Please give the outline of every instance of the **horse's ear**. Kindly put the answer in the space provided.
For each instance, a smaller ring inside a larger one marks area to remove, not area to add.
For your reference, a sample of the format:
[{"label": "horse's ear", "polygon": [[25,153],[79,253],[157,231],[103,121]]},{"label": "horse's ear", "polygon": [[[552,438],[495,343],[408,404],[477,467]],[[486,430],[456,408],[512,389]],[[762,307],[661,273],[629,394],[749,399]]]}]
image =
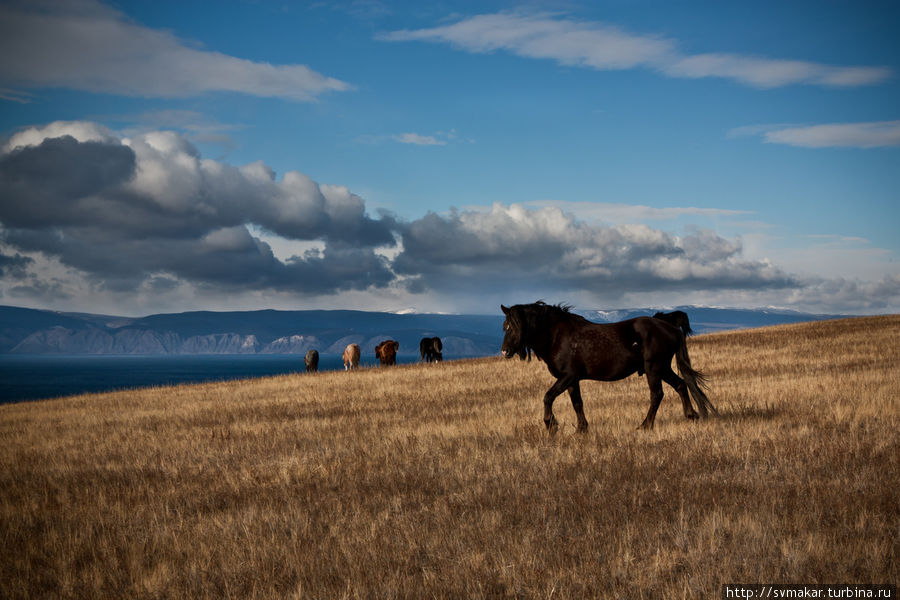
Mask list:
[{"label": "horse's ear", "polygon": [[509,313],[509,308],[501,304],[501,308],[504,314],[508,315]]}]

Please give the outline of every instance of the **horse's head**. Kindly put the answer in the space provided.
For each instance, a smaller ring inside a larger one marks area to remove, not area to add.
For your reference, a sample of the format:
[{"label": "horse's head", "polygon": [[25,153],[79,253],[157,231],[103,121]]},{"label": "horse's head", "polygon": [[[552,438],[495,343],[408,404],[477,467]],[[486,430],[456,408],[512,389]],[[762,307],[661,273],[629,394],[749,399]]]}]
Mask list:
[{"label": "horse's head", "polygon": [[508,359],[516,355],[522,356],[526,351],[526,345],[523,338],[522,323],[517,307],[513,307],[509,308],[501,304],[501,308],[506,316],[503,326],[504,332],[504,337],[501,350],[504,357]]}]

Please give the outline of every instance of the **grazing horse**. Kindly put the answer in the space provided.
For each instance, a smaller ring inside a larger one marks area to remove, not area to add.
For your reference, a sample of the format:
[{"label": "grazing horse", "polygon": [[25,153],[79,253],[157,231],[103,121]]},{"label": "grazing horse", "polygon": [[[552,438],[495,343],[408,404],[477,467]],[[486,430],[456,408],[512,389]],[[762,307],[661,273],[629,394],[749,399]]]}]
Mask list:
[{"label": "grazing horse", "polygon": [[380,361],[381,365],[386,366],[396,364],[396,355],[399,348],[399,342],[392,340],[384,340],[375,347],[375,353],[376,359]]},{"label": "grazing horse", "polygon": [[[620,380],[642,369],[646,372],[651,395],[650,409],[640,427],[651,429],[663,395],[662,381],[672,386],[682,399],[684,415],[690,420],[699,417],[691,404],[691,396],[697,404],[701,415],[706,417],[710,411],[717,412],[701,388],[704,384],[703,375],[691,367],[684,335],[681,330],[659,319],[640,317],[612,324],[597,324],[571,312],[567,306],[555,306],[538,302],[529,305],[501,306],[506,318],[503,325],[505,333],[502,348],[503,354],[507,359],[520,354],[524,348],[531,348],[539,359],[543,360],[556,381],[544,395],[544,424],[553,433],[557,428],[557,422],[552,410],[554,399],[564,391],[568,390],[578,421],[578,431],[587,431],[588,424],[584,415],[579,382],[583,379],[606,381]],[[681,377],[672,372],[671,363],[674,355]]]},{"label": "grazing horse", "polygon": [[420,342],[420,356],[422,361],[427,362],[442,362],[442,340],[438,337],[423,337]]},{"label": "grazing horse", "polygon": [[688,316],[684,311],[677,310],[668,313],[658,312],[652,316],[653,318],[660,319],[680,328],[686,338],[696,333],[691,328]]},{"label": "grazing horse", "polygon": [[306,367],[306,372],[317,372],[318,368],[319,356],[318,350],[310,349],[306,354],[304,360]]},{"label": "grazing horse", "polygon": [[343,352],[342,357],[345,370],[349,370],[358,369],[360,357],[360,349],[359,345],[352,343],[347,346]]}]

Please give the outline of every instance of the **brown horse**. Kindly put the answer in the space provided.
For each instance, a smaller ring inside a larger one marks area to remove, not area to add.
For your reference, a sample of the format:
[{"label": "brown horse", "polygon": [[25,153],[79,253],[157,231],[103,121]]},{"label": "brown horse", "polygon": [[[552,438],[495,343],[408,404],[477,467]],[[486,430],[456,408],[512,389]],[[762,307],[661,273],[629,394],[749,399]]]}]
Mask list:
[{"label": "brown horse", "polygon": [[399,348],[399,342],[392,340],[384,340],[375,347],[375,353],[376,359],[380,361],[381,365],[386,366],[396,364],[396,355]]},{"label": "brown horse", "polygon": [[349,370],[358,369],[360,357],[360,347],[356,344],[349,344],[343,352],[342,357],[345,370]]},{"label": "brown horse", "polygon": [[[543,360],[556,381],[544,396],[544,423],[551,432],[556,430],[557,422],[552,410],[554,399],[564,391],[568,390],[578,421],[578,431],[587,431],[588,424],[584,414],[579,382],[583,379],[606,381],[620,380],[642,370],[646,372],[651,395],[650,408],[641,428],[652,428],[663,394],[662,381],[672,386],[682,399],[684,415],[689,419],[696,419],[698,415],[691,405],[692,396],[703,418],[716,410],[703,391],[704,377],[691,367],[684,334],[680,329],[656,318],[640,317],[612,324],[595,324],[571,312],[567,306],[556,306],[538,303],[501,308],[506,316],[502,349],[505,358],[518,355],[526,348],[531,348],[539,359]],[[674,355],[681,378],[672,371],[671,364]]]}]

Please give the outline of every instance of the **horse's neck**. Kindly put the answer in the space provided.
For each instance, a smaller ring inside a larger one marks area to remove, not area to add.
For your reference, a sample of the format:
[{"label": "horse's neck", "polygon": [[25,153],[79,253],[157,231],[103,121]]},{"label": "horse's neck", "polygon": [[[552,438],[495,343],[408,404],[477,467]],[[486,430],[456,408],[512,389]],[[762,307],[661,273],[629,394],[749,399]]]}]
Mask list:
[{"label": "horse's neck", "polygon": [[529,345],[532,349],[538,358],[546,362],[562,325],[560,321],[556,321],[551,324],[531,332],[530,341]]}]

